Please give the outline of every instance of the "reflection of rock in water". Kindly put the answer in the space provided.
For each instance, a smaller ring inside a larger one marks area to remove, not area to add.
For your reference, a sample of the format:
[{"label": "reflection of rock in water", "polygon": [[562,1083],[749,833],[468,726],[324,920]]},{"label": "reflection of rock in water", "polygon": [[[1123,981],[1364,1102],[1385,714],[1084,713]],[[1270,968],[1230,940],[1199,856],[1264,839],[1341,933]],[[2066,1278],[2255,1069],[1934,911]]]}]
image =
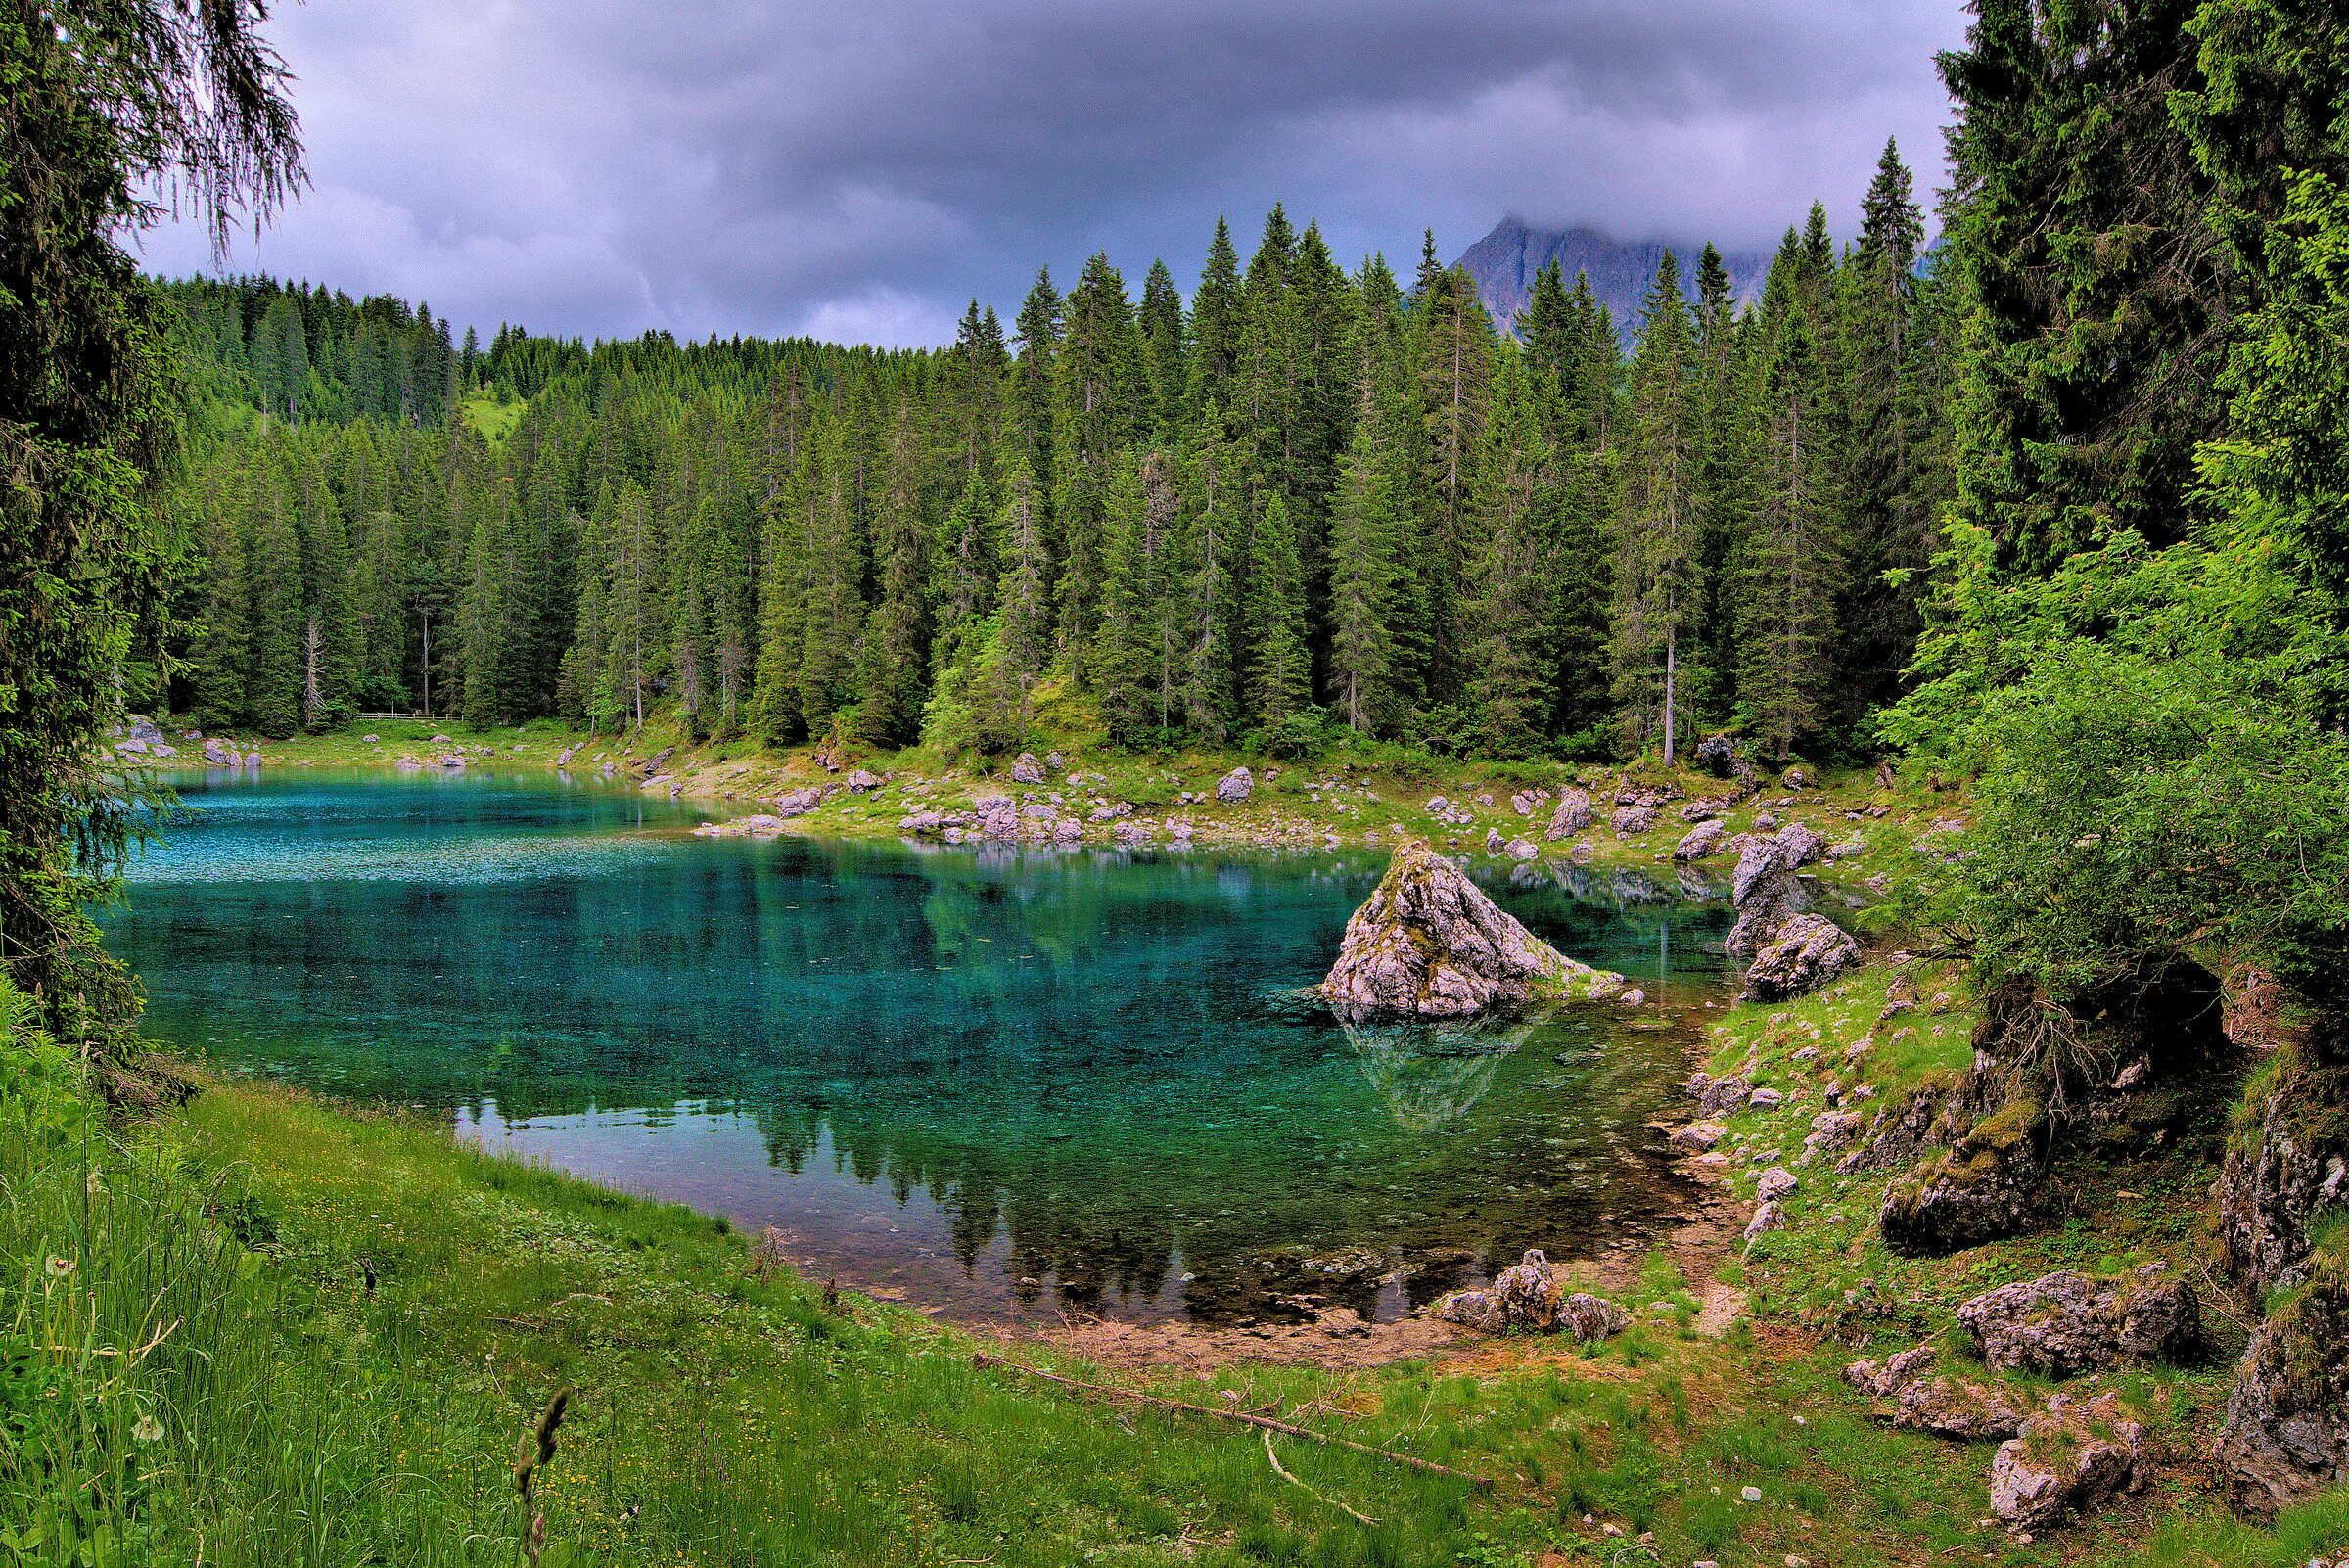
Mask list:
[{"label": "reflection of rock in water", "polygon": [[1414,1133],[1435,1132],[1459,1120],[1491,1090],[1502,1059],[1519,1048],[1538,1027],[1536,1019],[1486,1019],[1466,1022],[1363,1024],[1339,1021],[1366,1078],[1379,1093],[1400,1127]]}]

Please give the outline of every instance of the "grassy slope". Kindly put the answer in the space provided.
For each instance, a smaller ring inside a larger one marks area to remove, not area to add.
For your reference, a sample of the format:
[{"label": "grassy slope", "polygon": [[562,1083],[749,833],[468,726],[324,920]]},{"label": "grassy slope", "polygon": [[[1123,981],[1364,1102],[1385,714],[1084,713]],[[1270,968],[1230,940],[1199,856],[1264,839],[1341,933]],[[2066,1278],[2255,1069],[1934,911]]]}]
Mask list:
[{"label": "grassy slope", "polygon": [[[1367,1527],[1273,1475],[1256,1435],[1200,1419],[1092,1406],[971,1362],[972,1342],[902,1310],[855,1301],[837,1314],[788,1274],[758,1278],[747,1242],[704,1219],[461,1149],[439,1129],[340,1109],[285,1090],[222,1084],[120,1147],[54,1142],[46,1170],[9,1150],[0,1251],[26,1264],[0,1300],[0,1319],[73,1372],[87,1428],[71,1487],[0,1464],[0,1513],[51,1546],[103,1510],[68,1506],[95,1486],[136,1548],[113,1561],[186,1560],[200,1537],[209,1562],[513,1562],[523,1522],[507,1478],[519,1433],[554,1387],[581,1389],[542,1492],[552,1562],[844,1563],[1521,1563],[1556,1551],[1569,1562],[1920,1563],[1945,1561],[2285,1564],[2339,1535],[2349,1510],[2303,1512],[2277,1535],[2243,1529],[2179,1478],[2092,1530],[2025,1548],[1980,1527],[1987,1452],[1877,1429],[1835,1382],[1842,1353],[1786,1330],[1776,1311],[1715,1341],[1688,1328],[1696,1285],[1657,1260],[1632,1300],[1638,1325],[1600,1351],[1514,1340],[1465,1360],[1348,1373],[1246,1365],[1148,1380],[1170,1397],[1263,1409],[1495,1477],[1495,1494],[1284,1438],[1282,1463],[1315,1489],[1382,1521]],[[1800,1249],[1755,1267],[1765,1302],[1815,1274]],[[2207,1373],[2140,1379],[2150,1403],[2205,1401]],[[123,1360],[166,1323],[180,1326],[127,1372]],[[30,1263],[49,1255],[77,1262],[61,1279]],[[162,1435],[138,1442],[139,1413],[157,1415]]]}]

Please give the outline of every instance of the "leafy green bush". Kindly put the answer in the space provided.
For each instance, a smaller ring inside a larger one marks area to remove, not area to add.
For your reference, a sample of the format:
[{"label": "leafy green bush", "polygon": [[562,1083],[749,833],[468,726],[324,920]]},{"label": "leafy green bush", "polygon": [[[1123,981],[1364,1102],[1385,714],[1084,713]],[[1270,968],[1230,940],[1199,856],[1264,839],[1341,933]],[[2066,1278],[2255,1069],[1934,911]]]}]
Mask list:
[{"label": "leafy green bush", "polygon": [[2085,640],[2046,649],[2026,676],[1987,697],[1971,733],[1982,770],[1973,826],[1926,895],[1928,915],[1973,954],[1986,985],[2028,984],[2065,1006],[2091,1002],[2150,983],[2182,956],[2263,962],[2314,994],[2343,995],[2349,967],[2349,741],[2315,730],[2257,687],[2240,667],[2206,657],[2154,658]]}]

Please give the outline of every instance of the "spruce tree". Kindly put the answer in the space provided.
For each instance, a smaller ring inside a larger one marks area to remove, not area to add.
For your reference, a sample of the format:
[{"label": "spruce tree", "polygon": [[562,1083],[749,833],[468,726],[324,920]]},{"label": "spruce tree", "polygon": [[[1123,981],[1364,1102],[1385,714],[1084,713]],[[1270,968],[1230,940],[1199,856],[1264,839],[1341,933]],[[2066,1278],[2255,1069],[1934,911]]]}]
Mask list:
[{"label": "spruce tree", "polygon": [[1658,741],[1669,764],[1689,717],[1689,695],[1702,672],[1682,666],[1701,602],[1702,517],[1698,514],[1698,363],[1676,258],[1667,249],[1644,302],[1642,326],[1633,364],[1615,516],[1614,591],[1610,632],[1614,691],[1625,737],[1635,748]]},{"label": "spruce tree", "polygon": [[1308,620],[1304,579],[1295,528],[1286,503],[1277,491],[1270,491],[1252,533],[1246,614],[1250,648],[1248,686],[1251,718],[1261,730],[1269,732],[1306,714],[1312,708],[1311,662],[1307,639]]},{"label": "spruce tree", "polygon": [[1760,466],[1751,532],[1745,541],[1738,603],[1739,692],[1757,737],[1782,761],[1815,733],[1833,706],[1834,641],[1844,561],[1844,528],[1836,494],[1835,464],[1825,415],[1830,391],[1817,348],[1815,328],[1798,291],[1788,291],[1781,319],[1764,323],[1772,339],[1759,392]]}]

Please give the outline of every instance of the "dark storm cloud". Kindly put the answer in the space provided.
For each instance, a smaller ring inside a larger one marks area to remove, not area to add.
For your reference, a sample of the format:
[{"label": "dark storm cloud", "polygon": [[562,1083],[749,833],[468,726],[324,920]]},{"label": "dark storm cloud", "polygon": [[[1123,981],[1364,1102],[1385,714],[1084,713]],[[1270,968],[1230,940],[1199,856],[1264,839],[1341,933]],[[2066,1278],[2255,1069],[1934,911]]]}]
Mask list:
[{"label": "dark storm cloud", "polygon": [[[1626,236],[1764,243],[1819,197],[1846,228],[1884,136],[1896,133],[1926,189],[1939,178],[1943,99],[1930,57],[1962,35],[1958,0],[1398,3],[1394,0],[1167,0],[1134,6],[1018,0],[978,3],[561,4],[551,0],[309,0],[270,24],[295,71],[315,187],[234,264],[426,299],[458,321],[585,334],[799,332],[892,343],[937,341],[971,294],[1009,311],[1039,262],[1066,280],[1086,254],[1106,247],[1133,280],[1160,254],[1188,281],[1218,212],[1230,214],[1243,247],[1273,199],[1316,219],[1346,260],[1377,248],[1407,265],[1425,224],[1451,256],[1509,209],[1541,222],[1589,221]],[[182,272],[204,262],[201,237],[173,229],[149,243],[151,264]]]}]

